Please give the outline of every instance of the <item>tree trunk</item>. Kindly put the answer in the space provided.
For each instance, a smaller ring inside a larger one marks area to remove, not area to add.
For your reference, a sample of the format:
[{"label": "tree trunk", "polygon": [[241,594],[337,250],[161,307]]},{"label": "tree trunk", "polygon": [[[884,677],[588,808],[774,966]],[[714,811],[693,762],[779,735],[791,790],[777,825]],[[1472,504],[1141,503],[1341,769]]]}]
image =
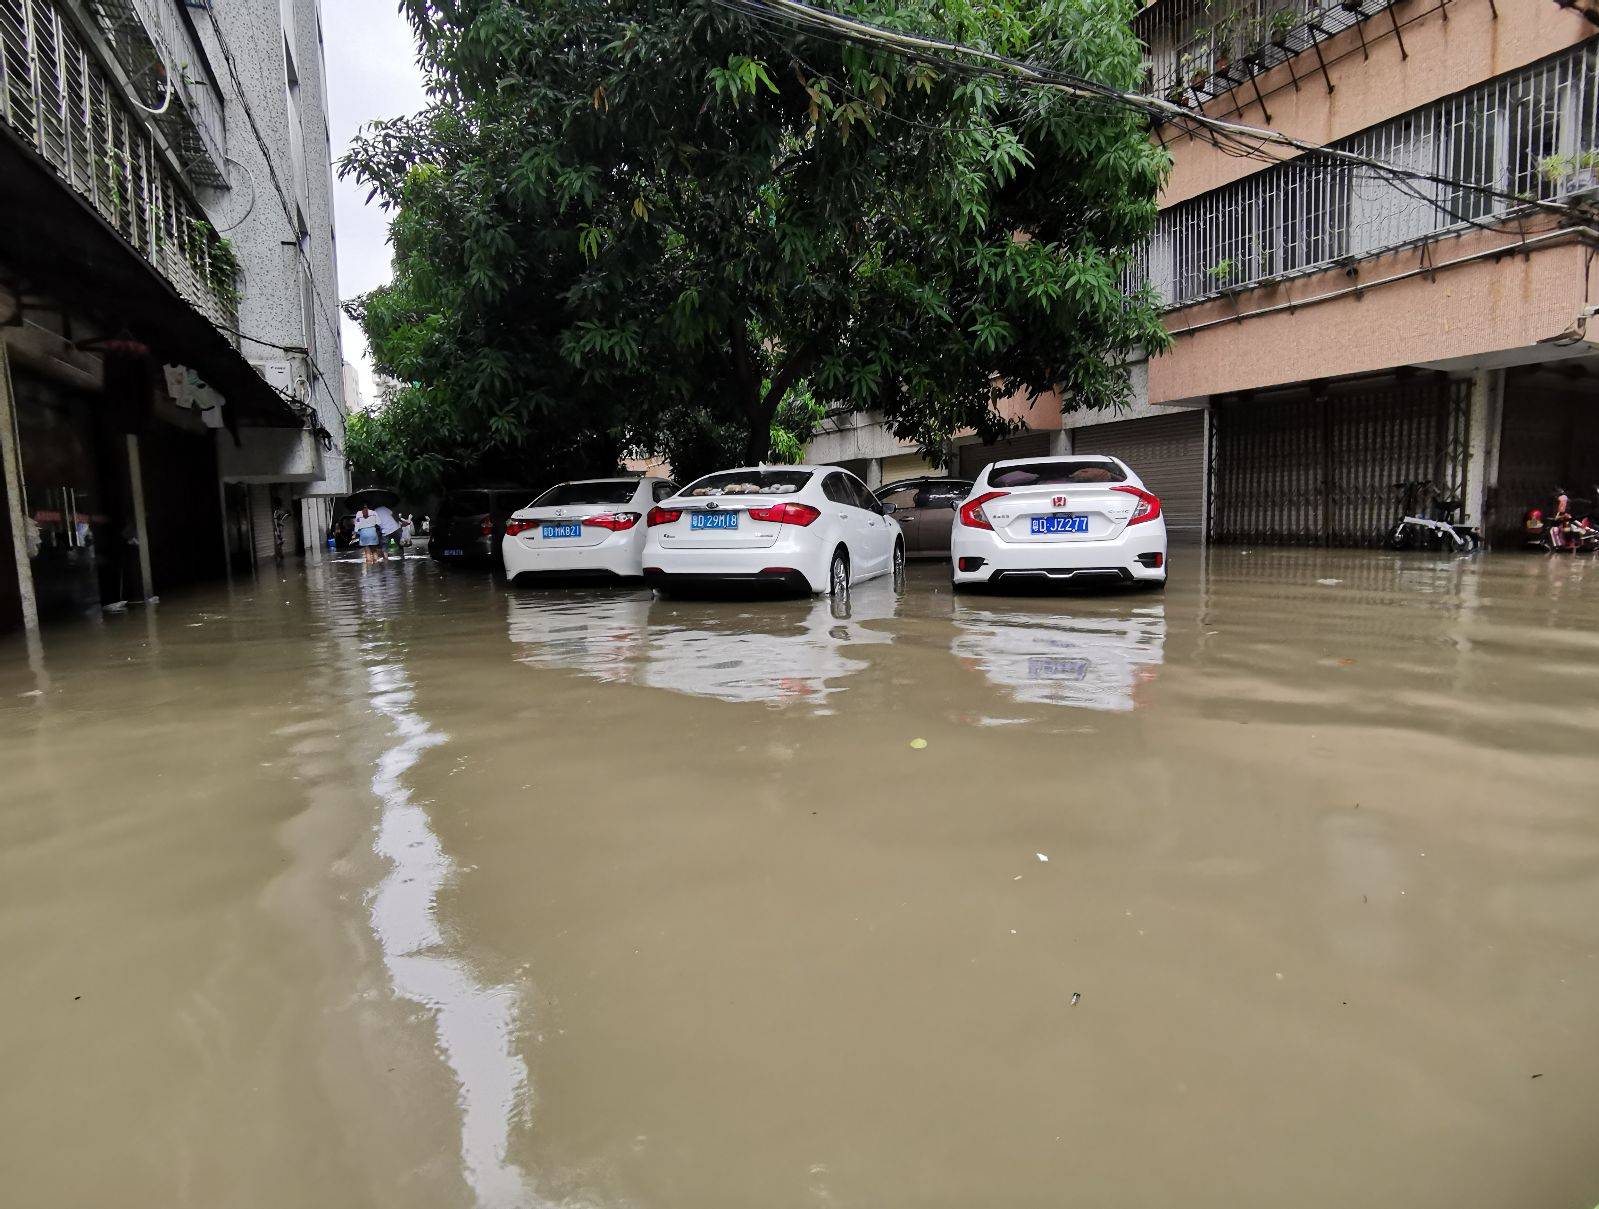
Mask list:
[{"label": "tree trunk", "polygon": [[749,427],[745,439],[745,460],[747,465],[755,465],[766,460],[770,455],[771,433],[771,422],[775,411],[759,402],[747,411]]}]

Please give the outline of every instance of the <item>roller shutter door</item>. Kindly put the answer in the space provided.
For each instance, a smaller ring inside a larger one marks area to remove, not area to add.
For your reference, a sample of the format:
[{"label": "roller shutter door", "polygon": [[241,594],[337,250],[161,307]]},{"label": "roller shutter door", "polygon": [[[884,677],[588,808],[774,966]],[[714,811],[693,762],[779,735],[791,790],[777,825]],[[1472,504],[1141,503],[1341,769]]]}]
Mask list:
[{"label": "roller shutter door", "polygon": [[974,480],[983,468],[995,461],[1026,457],[1048,456],[1051,452],[1052,431],[1026,433],[988,445],[975,442],[959,447],[960,478]]},{"label": "roller shutter door", "polygon": [[1073,452],[1114,455],[1127,463],[1160,499],[1167,526],[1172,535],[1195,538],[1202,536],[1204,509],[1204,443],[1203,412],[1196,410],[1148,418],[1122,421],[1076,429],[1073,433]]},{"label": "roller shutter door", "polygon": [[271,488],[267,485],[253,484],[249,486],[250,516],[252,531],[254,556],[257,564],[273,562],[275,548],[272,519]]}]

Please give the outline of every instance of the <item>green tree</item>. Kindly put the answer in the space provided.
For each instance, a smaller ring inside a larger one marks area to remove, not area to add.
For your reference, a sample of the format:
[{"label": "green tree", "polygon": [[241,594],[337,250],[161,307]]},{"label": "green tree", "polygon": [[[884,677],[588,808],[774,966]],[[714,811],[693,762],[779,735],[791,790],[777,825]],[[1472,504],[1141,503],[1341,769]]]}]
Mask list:
[{"label": "green tree", "polygon": [[[581,432],[665,453],[683,475],[719,462],[794,453],[818,412],[877,408],[897,434],[930,448],[967,426],[990,440],[1010,430],[995,404],[1012,393],[1062,390],[1066,408],[1118,406],[1128,395],[1121,360],[1130,347],[1161,348],[1167,340],[1148,292],[1125,295],[1119,283],[1155,218],[1155,195],[1168,162],[1136,115],[1111,103],[1021,87],[811,35],[710,0],[406,0],[435,102],[424,114],[374,127],[344,163],[396,211],[396,281],[360,303],[379,366],[497,445],[531,448]],[[1042,4],[864,0],[844,9],[881,24],[955,40],[1129,89],[1140,81],[1140,50],[1128,27],[1131,0],[1046,0]]]}]

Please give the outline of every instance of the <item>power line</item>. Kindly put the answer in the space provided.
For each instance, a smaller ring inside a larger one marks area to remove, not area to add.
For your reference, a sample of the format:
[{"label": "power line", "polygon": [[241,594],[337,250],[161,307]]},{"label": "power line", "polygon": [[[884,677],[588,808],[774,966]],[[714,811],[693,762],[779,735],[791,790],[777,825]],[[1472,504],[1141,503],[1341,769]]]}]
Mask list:
[{"label": "power line", "polygon": [[[1305,140],[1273,129],[1215,118],[1161,98],[1120,89],[965,44],[903,32],[822,9],[798,0],[717,0],[724,5],[757,16],[787,15],[793,25],[809,32],[972,73],[1060,92],[1083,100],[1110,101],[1184,128],[1199,127],[1222,150],[1267,162],[1282,162],[1295,156],[1266,158],[1268,145],[1371,172],[1391,182],[1406,180],[1477,193],[1494,199],[1528,206],[1569,219],[1584,217],[1579,209],[1565,203],[1522,197],[1489,185],[1389,163],[1369,156]],[[1448,213],[1435,199],[1424,200]]]}]

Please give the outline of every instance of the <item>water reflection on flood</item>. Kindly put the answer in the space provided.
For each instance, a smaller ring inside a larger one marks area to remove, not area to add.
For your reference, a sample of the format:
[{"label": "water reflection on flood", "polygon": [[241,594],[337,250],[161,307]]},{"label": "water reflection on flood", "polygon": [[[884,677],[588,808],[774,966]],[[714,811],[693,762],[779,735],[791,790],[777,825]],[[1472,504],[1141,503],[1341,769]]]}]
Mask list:
[{"label": "water reflection on flood", "polygon": [[1137,688],[1153,679],[1163,658],[1167,622],[1161,605],[1140,608],[1066,600],[1047,602],[1047,607],[1029,611],[1015,601],[1004,607],[958,605],[953,619],[957,630],[950,644],[954,656],[982,673],[1020,702],[1107,711],[1130,711],[1138,704]]},{"label": "water reflection on flood", "polygon": [[823,597],[800,600],[704,601],[658,599],[647,593],[608,594],[601,592],[509,595],[508,632],[522,662],[539,667],[566,667],[605,682],[628,682],[726,702],[824,705],[848,677],[868,666],[851,648],[890,642],[893,636],[869,624],[893,618],[897,599],[889,583],[877,583],[858,588],[842,603]]},{"label": "water reflection on flood", "polygon": [[378,756],[370,787],[382,805],[373,850],[392,866],[370,898],[370,920],[397,993],[433,1012],[440,1051],[456,1077],[459,1089],[461,1161],[464,1175],[482,1209],[519,1209],[534,1203],[522,1170],[507,1158],[512,1125],[523,1116],[528,1094],[527,1067],[514,1046],[519,1029],[517,987],[486,985],[448,943],[437,918],[437,899],[456,871],[430,819],[427,802],[417,800],[406,778],[430,750],[447,745],[450,736],[432,726],[416,709],[416,694],[404,663],[405,647],[379,638],[385,614],[409,603],[401,598],[404,582],[373,575],[360,581],[363,608],[361,654],[371,707],[392,725],[392,742]]}]

